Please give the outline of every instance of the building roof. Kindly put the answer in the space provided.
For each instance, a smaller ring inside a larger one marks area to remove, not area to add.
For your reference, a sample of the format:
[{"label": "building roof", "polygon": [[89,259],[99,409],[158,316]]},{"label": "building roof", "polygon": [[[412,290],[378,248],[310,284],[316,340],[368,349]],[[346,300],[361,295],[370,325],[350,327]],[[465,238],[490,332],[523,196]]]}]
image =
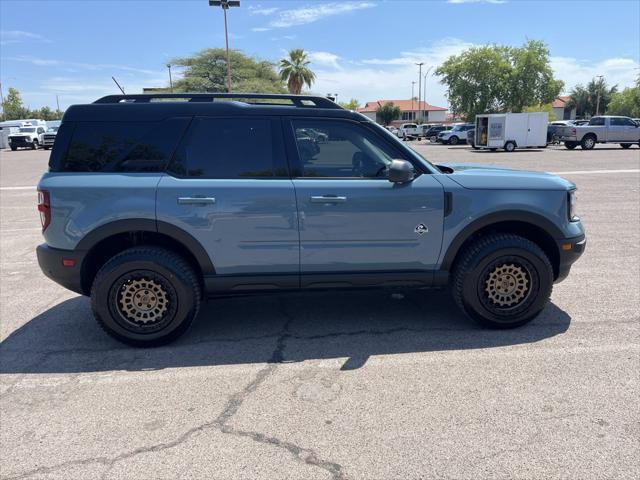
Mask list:
[{"label": "building roof", "polygon": [[552,106],[554,108],[563,108],[565,107],[567,102],[570,100],[570,96],[559,96],[554,99]]},{"label": "building roof", "polygon": [[386,103],[391,102],[396,106],[400,107],[401,111],[446,111],[447,108],[435,106],[423,101],[412,100],[380,100],[367,102],[364,107],[359,108],[357,111],[362,113],[365,112],[375,112],[378,107]]}]

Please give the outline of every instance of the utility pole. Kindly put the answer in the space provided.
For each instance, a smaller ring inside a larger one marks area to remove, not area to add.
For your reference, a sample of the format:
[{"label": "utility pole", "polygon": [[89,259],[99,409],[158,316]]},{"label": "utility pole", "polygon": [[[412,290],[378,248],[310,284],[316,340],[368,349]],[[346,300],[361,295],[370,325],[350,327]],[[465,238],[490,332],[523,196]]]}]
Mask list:
[{"label": "utility pole", "polygon": [[599,114],[599,105],[602,87],[603,81],[603,77],[602,75],[598,75],[597,78],[601,79],[600,80],[598,83],[597,101],[596,108],[596,116],[600,115]]},{"label": "utility pole", "polygon": [[174,93],[173,92],[172,76],[171,73],[171,64],[169,63],[165,66],[167,66],[169,75],[170,87],[170,92]]},{"label": "utility pole", "polygon": [[423,116],[421,104],[422,94],[422,66],[425,62],[416,63],[416,65],[419,66],[419,83],[418,102],[419,118],[420,120]]},{"label": "utility pole", "polygon": [[56,101],[57,107],[57,111],[60,111],[59,99],[59,95],[57,93],[56,95]]},{"label": "utility pole", "polygon": [[0,81],[0,98],[2,105],[2,120],[4,121],[6,120],[5,107],[4,94],[3,96],[2,85]]},{"label": "utility pole", "polygon": [[411,97],[412,107],[412,116],[411,120],[415,120],[415,116],[414,97],[414,93],[415,81],[412,81],[412,93]]},{"label": "utility pole", "polygon": [[225,38],[226,47],[227,69],[227,80],[228,92],[231,93],[231,68],[229,52],[228,34],[227,23],[227,10],[231,7],[240,7],[240,0],[209,0],[209,5],[222,7],[224,14]]}]

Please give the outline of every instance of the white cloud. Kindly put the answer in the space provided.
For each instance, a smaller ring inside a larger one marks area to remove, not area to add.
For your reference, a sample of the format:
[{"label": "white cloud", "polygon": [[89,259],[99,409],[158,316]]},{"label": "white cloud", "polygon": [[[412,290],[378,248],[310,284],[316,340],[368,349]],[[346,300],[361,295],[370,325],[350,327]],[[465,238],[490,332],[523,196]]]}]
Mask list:
[{"label": "white cloud", "polygon": [[377,5],[370,1],[345,1],[343,2],[320,3],[298,8],[270,12],[270,14],[275,14],[276,18],[270,21],[267,26],[263,27],[254,28],[253,31],[263,31],[274,28],[285,28],[312,23],[324,18],[354,11],[375,7]]},{"label": "white cloud", "polygon": [[338,61],[341,58],[337,55],[329,52],[317,51],[308,52],[308,56],[312,63],[318,65],[331,67],[337,69],[341,68]]},{"label": "white cloud", "polygon": [[249,6],[249,12],[253,15],[262,15],[267,16],[272,14],[279,10],[278,9],[277,7],[266,8],[259,5],[255,5],[257,6]]},{"label": "white cloud", "polygon": [[34,33],[25,31],[17,30],[10,30],[8,31],[4,30],[0,32],[0,45],[5,45],[15,43],[19,43],[24,41],[33,40],[45,43],[53,43],[49,39],[39,34]]},{"label": "white cloud", "polygon": [[586,84],[598,75],[603,75],[606,82],[610,85],[618,85],[620,89],[632,85],[638,74],[639,63],[631,58],[614,57],[597,62],[582,60],[570,57],[561,57],[558,56],[550,58],[550,63],[554,72],[554,76],[564,81],[565,85],[564,92],[569,92],[572,88],[578,84]]},{"label": "white cloud", "polygon": [[30,56],[22,55],[20,56],[14,56],[6,57],[2,60],[23,62],[24,63],[29,63],[36,66],[51,67],[58,67],[63,68],[68,71],[76,69],[89,70],[118,70],[140,74],[152,75],[157,74],[156,70],[142,69],[125,65],[111,64],[97,64],[65,61],[54,59],[46,59]]}]

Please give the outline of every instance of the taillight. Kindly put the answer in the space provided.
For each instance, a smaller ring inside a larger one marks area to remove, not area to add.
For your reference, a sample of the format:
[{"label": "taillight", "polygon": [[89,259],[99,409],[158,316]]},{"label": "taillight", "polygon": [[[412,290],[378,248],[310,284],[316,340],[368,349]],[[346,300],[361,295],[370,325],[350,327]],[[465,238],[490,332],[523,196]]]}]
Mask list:
[{"label": "taillight", "polygon": [[571,130],[571,135],[574,136],[576,135],[576,130],[577,129],[573,128]]},{"label": "taillight", "polygon": [[51,220],[51,213],[50,196],[49,191],[45,190],[38,190],[38,209],[42,226],[43,233],[49,225]]}]

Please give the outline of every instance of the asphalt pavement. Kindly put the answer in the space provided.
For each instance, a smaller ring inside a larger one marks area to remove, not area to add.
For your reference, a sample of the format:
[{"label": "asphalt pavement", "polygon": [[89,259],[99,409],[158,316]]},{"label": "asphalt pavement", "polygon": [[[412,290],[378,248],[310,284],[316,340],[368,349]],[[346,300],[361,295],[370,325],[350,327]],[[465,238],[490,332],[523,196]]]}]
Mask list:
[{"label": "asphalt pavement", "polygon": [[191,332],[172,345],[155,349],[133,349],[106,337],[92,318],[88,299],[69,292],[41,275],[33,249],[42,241],[34,187],[46,166],[48,151],[0,151],[0,479],[172,479],[323,479],[640,478],[640,149],[600,146],[590,152],[559,147],[504,153],[411,142],[411,146],[434,162],[470,162],[560,173],[578,185],[579,211],[588,232],[587,250],[565,281],[555,286],[551,302],[538,319],[522,328],[506,331],[483,330],[460,314],[445,290],[395,292],[370,291],[297,294],[222,299],[207,303]]}]

